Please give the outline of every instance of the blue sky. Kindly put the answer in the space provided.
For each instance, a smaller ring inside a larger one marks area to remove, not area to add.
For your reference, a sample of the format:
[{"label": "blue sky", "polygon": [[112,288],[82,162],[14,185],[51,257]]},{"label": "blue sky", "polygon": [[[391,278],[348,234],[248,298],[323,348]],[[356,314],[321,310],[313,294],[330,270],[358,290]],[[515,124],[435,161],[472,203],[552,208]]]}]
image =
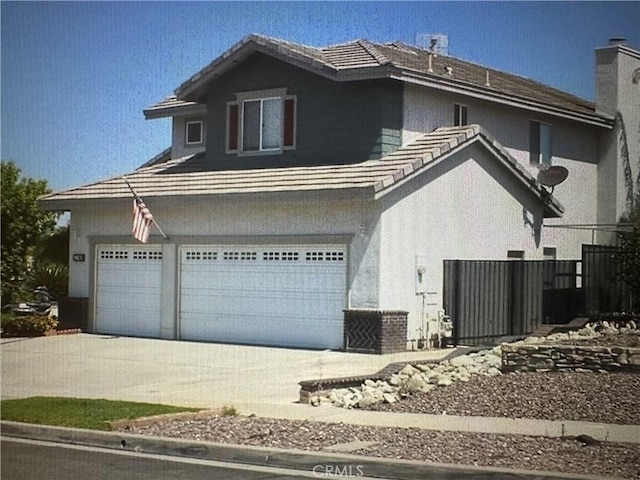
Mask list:
[{"label": "blue sky", "polygon": [[412,43],[418,33],[447,33],[450,55],[535,79],[593,101],[594,92],[594,48],[606,45],[609,37],[624,36],[633,47],[640,48],[640,2],[250,2],[0,2],[1,23],[1,159],[15,161],[26,176],[45,179],[55,191],[129,172],[170,145],[170,120],[144,120],[142,110],[170,94],[181,83],[249,33],[260,33],[315,46],[323,46],[361,38],[382,42],[398,40]]}]

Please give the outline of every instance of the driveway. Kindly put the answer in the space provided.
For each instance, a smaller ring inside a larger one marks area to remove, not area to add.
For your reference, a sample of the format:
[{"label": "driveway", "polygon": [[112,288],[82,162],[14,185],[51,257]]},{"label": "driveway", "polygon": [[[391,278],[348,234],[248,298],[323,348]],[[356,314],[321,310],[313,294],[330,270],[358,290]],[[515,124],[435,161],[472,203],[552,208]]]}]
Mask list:
[{"label": "driveway", "polygon": [[299,380],[325,378],[375,373],[389,363],[404,360],[437,359],[449,354],[452,350],[437,350],[425,352],[410,352],[382,356],[328,351],[319,351],[160,340],[85,334],[23,339],[2,339],[0,344],[1,360],[1,399],[34,396],[62,396],[112,399],[158,403],[205,408],[232,406],[246,411],[258,407],[290,405],[298,400]]}]

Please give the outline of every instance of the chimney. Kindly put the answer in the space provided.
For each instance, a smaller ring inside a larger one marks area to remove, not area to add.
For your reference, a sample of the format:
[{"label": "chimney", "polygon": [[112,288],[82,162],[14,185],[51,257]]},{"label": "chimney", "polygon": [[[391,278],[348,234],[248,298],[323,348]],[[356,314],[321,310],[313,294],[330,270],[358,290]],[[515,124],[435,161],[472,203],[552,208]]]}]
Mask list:
[{"label": "chimney", "polygon": [[608,40],[608,45],[596,49],[596,88],[595,97],[596,111],[614,116],[623,103],[631,101],[637,93],[633,94],[629,89],[630,77],[632,71],[637,65],[640,52],[628,46],[626,38],[622,37],[613,37]]},{"label": "chimney", "polygon": [[627,39],[624,37],[613,37],[609,39],[609,46],[622,45],[626,45],[627,43]]}]

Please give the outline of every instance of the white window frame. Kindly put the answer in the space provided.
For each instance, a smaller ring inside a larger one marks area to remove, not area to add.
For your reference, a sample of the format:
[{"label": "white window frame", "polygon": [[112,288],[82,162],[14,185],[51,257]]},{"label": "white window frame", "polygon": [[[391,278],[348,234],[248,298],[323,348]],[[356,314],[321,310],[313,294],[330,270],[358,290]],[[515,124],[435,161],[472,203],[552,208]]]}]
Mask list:
[{"label": "white window frame", "polygon": [[[538,138],[537,147],[538,151],[537,154],[537,158],[534,157],[533,152],[530,152],[530,164],[549,166],[553,165],[553,125],[549,123],[543,122],[536,120],[530,120],[530,136],[531,134],[531,125],[535,124],[537,127],[537,134]],[[530,145],[534,142],[530,139]]]},{"label": "white window frame", "polygon": [[[294,109],[293,128],[293,135],[294,141],[293,145],[284,146],[285,112],[285,100],[291,99],[295,99],[296,95],[287,95],[287,88],[279,88],[267,90],[236,93],[236,102],[228,102],[227,107],[227,112],[229,111],[229,105],[238,105],[238,146],[237,150],[229,150],[227,147],[227,153],[235,153],[239,156],[272,155],[282,154],[285,150],[292,150],[296,148],[295,140],[296,136],[296,127],[297,115]],[[280,102],[279,129],[280,135],[278,148],[263,148],[263,102],[269,100],[278,99]],[[260,101],[260,115],[259,150],[244,150],[244,123],[245,102]],[[227,114],[227,140],[230,132],[229,118]]]},{"label": "white window frame", "polygon": [[[204,143],[204,122],[201,120],[189,120],[185,122],[185,145],[191,146],[196,145],[200,145]],[[199,141],[189,141],[189,126],[194,124],[200,124],[200,137]]]},{"label": "white window frame", "polygon": [[[454,103],[454,111],[453,126],[465,126],[469,125],[468,112],[468,106],[464,104]],[[460,120],[460,124],[456,124],[456,113]],[[464,117],[467,122],[462,122],[463,117],[462,113],[464,112]]]}]

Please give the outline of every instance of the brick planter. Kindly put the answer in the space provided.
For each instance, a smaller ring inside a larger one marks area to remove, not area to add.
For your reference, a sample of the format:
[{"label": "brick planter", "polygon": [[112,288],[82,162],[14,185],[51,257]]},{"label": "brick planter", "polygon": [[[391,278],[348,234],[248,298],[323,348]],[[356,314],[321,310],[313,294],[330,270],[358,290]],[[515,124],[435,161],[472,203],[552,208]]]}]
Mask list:
[{"label": "brick planter", "polygon": [[58,329],[79,329],[83,331],[88,331],[88,299],[79,297],[68,297],[59,300],[58,305],[59,313],[58,322],[59,320]]},{"label": "brick planter", "polygon": [[401,352],[406,350],[407,338],[407,311],[396,311],[361,309],[349,309],[344,311],[344,346],[346,351],[351,352],[382,354]]}]

